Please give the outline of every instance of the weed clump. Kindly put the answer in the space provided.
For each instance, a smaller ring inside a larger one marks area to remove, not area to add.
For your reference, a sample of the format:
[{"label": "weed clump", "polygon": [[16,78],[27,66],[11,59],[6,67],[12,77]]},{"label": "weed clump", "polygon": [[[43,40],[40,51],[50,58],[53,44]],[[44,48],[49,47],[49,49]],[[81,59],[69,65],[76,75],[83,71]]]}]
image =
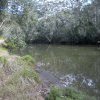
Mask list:
[{"label": "weed clump", "polygon": [[0,63],[5,64],[3,65],[7,64],[7,60],[6,57],[0,56]]},{"label": "weed clump", "polygon": [[95,97],[91,97],[82,92],[77,90],[77,89],[72,88],[68,88],[62,89],[56,87],[52,87],[50,92],[48,96],[47,96],[45,100],[96,100],[96,98]]},{"label": "weed clump", "polygon": [[29,55],[26,55],[20,58],[29,65],[31,65],[35,63],[35,62],[34,58]]},{"label": "weed clump", "polygon": [[[38,85],[40,81],[40,79],[37,73],[35,72],[34,67],[31,66],[30,63],[33,64],[32,57],[31,59],[27,59],[30,57],[28,56],[21,57],[17,56],[11,56],[9,55],[8,59],[9,59],[7,64],[8,65],[4,67],[4,66],[0,68],[0,78],[2,77],[3,84],[5,84],[5,85],[0,87],[0,97],[3,98],[5,97],[5,99],[14,100],[32,100],[30,99],[35,97],[33,96],[29,96],[29,94],[34,94],[36,91],[36,93],[38,92],[34,89],[37,85],[38,87]],[[6,59],[5,57],[0,57],[0,61],[3,63],[5,63]],[[35,98],[34,100],[36,100]]]}]

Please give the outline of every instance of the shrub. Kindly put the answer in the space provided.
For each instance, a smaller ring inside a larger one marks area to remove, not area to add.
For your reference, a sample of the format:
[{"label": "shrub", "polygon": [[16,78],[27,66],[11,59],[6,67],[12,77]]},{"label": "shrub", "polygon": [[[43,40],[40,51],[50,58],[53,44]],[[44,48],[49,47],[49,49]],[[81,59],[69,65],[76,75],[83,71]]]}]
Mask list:
[{"label": "shrub", "polygon": [[21,48],[25,47],[26,43],[25,42],[25,34],[23,34],[23,33],[19,26],[17,25],[13,25],[13,29],[10,31],[9,35],[6,40],[7,41],[5,41],[9,49],[10,48],[14,48],[12,49]]},{"label": "shrub", "polygon": [[70,88],[62,89],[55,87],[54,86],[51,90],[51,91],[47,97],[46,96],[46,100],[96,100],[96,98],[92,97],[89,96],[84,93],[79,91],[76,89]]},{"label": "shrub", "polygon": [[25,41],[21,40],[23,39],[17,40],[18,39],[13,37],[11,38],[10,38],[5,41],[7,45],[8,48],[17,49],[18,48],[22,48],[26,46],[26,45]]}]

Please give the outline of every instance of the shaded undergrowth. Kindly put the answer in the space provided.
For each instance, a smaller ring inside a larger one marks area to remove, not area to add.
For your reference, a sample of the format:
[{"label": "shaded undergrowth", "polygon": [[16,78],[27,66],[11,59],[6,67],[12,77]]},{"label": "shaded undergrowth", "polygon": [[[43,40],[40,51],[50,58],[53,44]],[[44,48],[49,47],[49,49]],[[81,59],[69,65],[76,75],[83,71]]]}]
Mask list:
[{"label": "shaded undergrowth", "polygon": [[86,94],[82,92],[77,90],[77,89],[72,88],[68,88],[62,89],[56,87],[52,87],[50,93],[48,95],[45,100],[96,100],[96,98],[94,97],[89,96]]}]

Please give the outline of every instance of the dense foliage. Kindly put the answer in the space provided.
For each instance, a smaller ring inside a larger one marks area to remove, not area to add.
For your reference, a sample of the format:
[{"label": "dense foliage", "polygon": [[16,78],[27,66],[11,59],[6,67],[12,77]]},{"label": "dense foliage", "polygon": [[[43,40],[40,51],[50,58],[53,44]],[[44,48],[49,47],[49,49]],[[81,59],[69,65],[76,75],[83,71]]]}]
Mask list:
[{"label": "dense foliage", "polygon": [[56,87],[53,87],[51,90],[51,91],[47,97],[46,96],[46,100],[96,100],[96,98],[88,96],[89,95],[84,94],[84,93],[77,90],[73,88],[60,89]]},{"label": "dense foliage", "polygon": [[68,44],[66,43],[73,44],[97,44],[100,39],[100,1],[98,0],[72,0],[56,1],[36,0],[28,0],[30,1],[24,0],[1,0],[0,3],[0,34],[7,38],[7,40],[8,46],[17,47],[22,47],[27,43],[57,43]]}]

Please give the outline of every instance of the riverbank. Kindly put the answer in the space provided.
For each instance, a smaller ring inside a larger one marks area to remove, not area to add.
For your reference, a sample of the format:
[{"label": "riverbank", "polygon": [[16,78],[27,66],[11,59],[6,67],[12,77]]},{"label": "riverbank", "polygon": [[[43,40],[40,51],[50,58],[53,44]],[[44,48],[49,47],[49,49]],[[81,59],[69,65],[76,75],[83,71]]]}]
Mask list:
[{"label": "riverbank", "polygon": [[35,72],[34,68],[34,64],[33,57],[32,59],[29,55],[21,57],[16,55],[10,55],[8,51],[4,48],[0,46],[0,99],[3,100],[24,100],[22,99],[27,100],[44,100],[44,99],[41,95],[40,90],[38,89],[40,85],[40,79],[37,73]]},{"label": "riverbank", "polygon": [[[74,100],[74,98],[76,98],[76,96],[74,96],[74,94],[78,96],[80,97],[83,93],[85,98],[89,97],[88,98],[88,100],[96,100],[95,98],[91,99],[92,97],[85,95],[83,92],[80,95],[80,91],[77,91],[77,94],[75,94],[76,92],[76,90],[71,90],[71,94],[67,92],[65,93],[71,96],[69,96],[65,95],[58,91],[63,91],[63,89],[61,88],[57,89],[54,87],[54,89],[50,88],[54,85],[55,86],[58,86],[53,84],[52,85],[53,81],[56,82],[55,77],[46,71],[43,70],[43,71],[40,70],[42,69],[35,69],[40,66],[37,67],[34,60],[35,58],[32,57],[28,55],[24,56],[20,57],[22,56],[13,55],[9,54],[9,53],[6,49],[2,48],[1,47],[0,56],[0,67],[1,65],[0,69],[1,73],[0,80],[0,99],[9,100],[23,100],[21,99],[30,100],[63,100],[69,99]],[[80,99],[76,99],[77,100],[86,100],[86,99],[82,99],[78,98]],[[36,70],[39,74],[39,76],[36,72]],[[45,78],[47,79],[43,79],[43,77]],[[42,73],[42,75],[41,76],[41,71]],[[66,96],[63,98],[61,97]],[[35,55],[35,50],[34,53]],[[40,77],[43,76],[42,78]],[[36,68],[34,67],[36,66]],[[50,81],[51,78],[51,82]],[[59,93],[59,97],[58,95]],[[46,55],[46,52],[45,53]],[[45,76],[47,77],[44,77]],[[48,82],[45,82],[46,81]],[[67,91],[67,88],[66,89]],[[45,98],[46,97],[48,98]],[[16,98],[18,99],[15,99]],[[52,99],[53,98],[55,99]]]},{"label": "riverbank", "polygon": [[[82,91],[79,91],[81,90],[75,87],[76,86],[71,86],[71,83],[72,85],[70,78],[71,78],[70,74],[68,77],[67,75],[67,82],[65,81],[66,79],[60,79],[52,74],[52,72],[46,71],[47,70],[41,68],[37,66],[36,69],[36,70],[39,74],[40,77],[43,81],[43,89],[45,89],[45,91],[43,91],[43,92],[45,99],[46,100],[99,100],[99,98],[94,96],[90,96],[90,95]],[[73,79],[72,80],[73,82]]]}]

